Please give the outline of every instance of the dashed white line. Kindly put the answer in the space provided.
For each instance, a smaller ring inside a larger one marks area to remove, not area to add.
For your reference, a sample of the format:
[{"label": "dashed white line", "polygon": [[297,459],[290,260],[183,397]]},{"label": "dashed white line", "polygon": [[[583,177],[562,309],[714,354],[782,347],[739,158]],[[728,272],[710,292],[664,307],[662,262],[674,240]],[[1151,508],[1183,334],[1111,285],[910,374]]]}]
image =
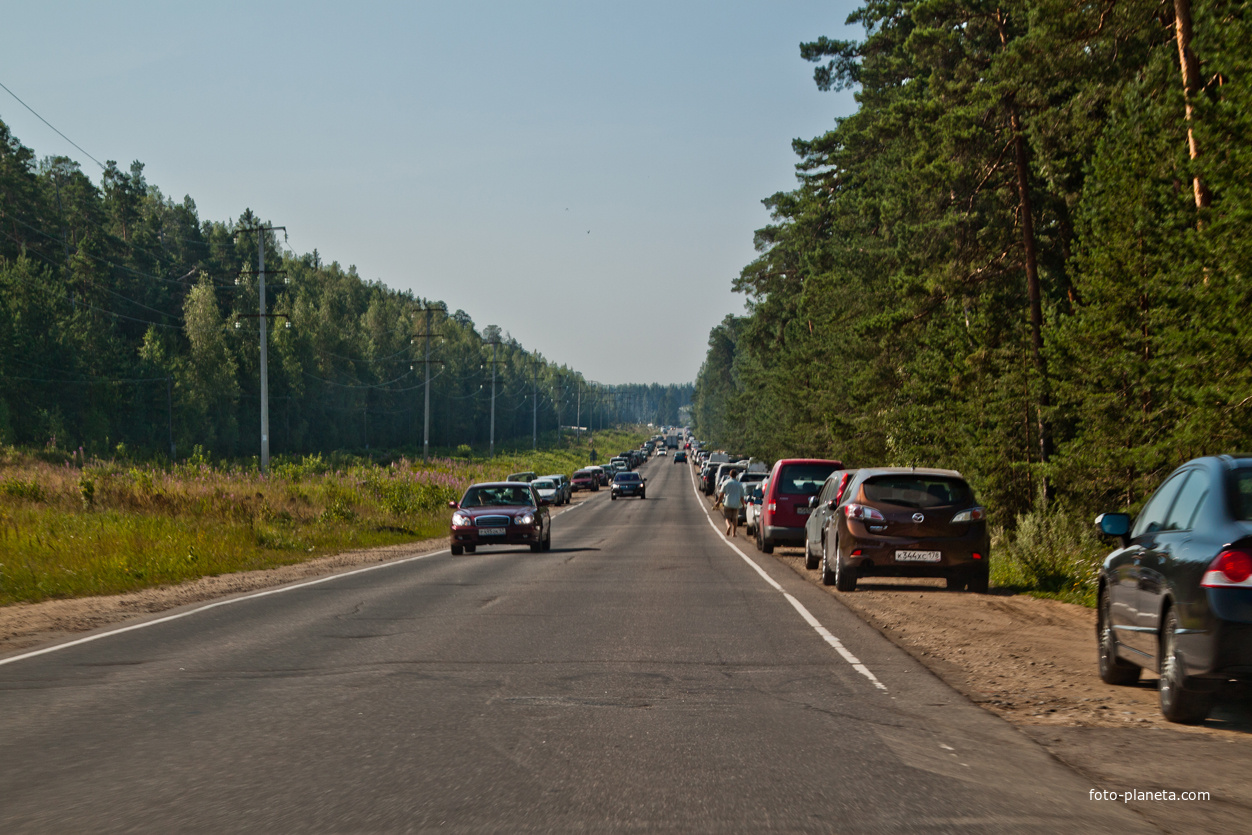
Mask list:
[{"label": "dashed white line", "polygon": [[[772,587],[783,595],[809,625],[833,648],[860,674],[867,678],[877,689],[887,692],[886,686],[853,654],[794,597],[783,590],[782,586],[772,578],[753,560],[734,543],[724,537],[722,532],[706,509],[706,519],[722,541],[744,560],[761,577]],[[693,469],[691,475],[692,486],[698,500],[703,507],[695,481]]]}]

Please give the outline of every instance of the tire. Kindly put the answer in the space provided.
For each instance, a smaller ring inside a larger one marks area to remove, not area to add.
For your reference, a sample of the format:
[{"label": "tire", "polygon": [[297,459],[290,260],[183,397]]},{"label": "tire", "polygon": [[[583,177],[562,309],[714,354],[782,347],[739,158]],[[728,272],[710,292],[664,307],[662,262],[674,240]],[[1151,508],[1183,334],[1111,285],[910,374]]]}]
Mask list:
[{"label": "tire", "polygon": [[968,582],[967,575],[953,575],[945,577],[946,585],[946,589],[950,591],[961,591],[965,589]]},{"label": "tire", "polygon": [[982,594],[987,594],[989,591],[989,570],[976,570],[968,576],[966,586],[971,593]]},{"label": "tire", "polygon": [[829,558],[829,549],[827,541],[823,540],[820,570],[821,572],[821,581],[823,585],[828,586],[834,585],[836,581],[836,576]]},{"label": "tire", "polygon": [[471,553],[471,554],[476,552],[476,545],[468,545],[464,546],[466,553]]},{"label": "tire", "polygon": [[1116,635],[1111,625],[1110,610],[1111,606],[1107,592],[1102,592],[1098,602],[1098,671],[1100,679],[1106,684],[1123,686],[1135,684],[1140,678],[1142,671],[1139,666],[1118,657]]},{"label": "tire", "polygon": [[850,592],[855,591],[857,583],[857,577],[855,569],[848,566],[843,565],[836,551],[834,570],[834,584],[837,590],[841,592]]},{"label": "tire", "polygon": [[760,539],[760,550],[766,554],[772,554],[774,550],[774,543],[766,538],[762,535]]},{"label": "tire", "polygon": [[529,543],[530,552],[537,553],[542,550],[542,541],[538,541],[540,542]]},{"label": "tire", "polygon": [[1192,725],[1202,723],[1207,717],[1214,703],[1214,691],[1200,688],[1204,685],[1185,676],[1185,667],[1177,646],[1178,619],[1175,611],[1171,609],[1166,615],[1160,643],[1161,674],[1159,688],[1159,696],[1162,713],[1167,720],[1175,723]]},{"label": "tire", "polygon": [[755,532],[754,543],[758,551],[763,551],[762,531],[760,526],[758,525]]},{"label": "tire", "polygon": [[640,497],[641,501],[643,499],[646,499],[646,493],[642,492],[641,492],[639,497]]},{"label": "tire", "polygon": [[545,538],[542,545],[542,550],[546,552],[550,551],[552,546],[550,529],[549,529]]},{"label": "tire", "polygon": [[807,570],[818,569],[821,557],[812,553],[809,542],[808,537],[806,532],[805,545],[804,547],[805,555],[804,563]]},{"label": "tire", "polygon": [[451,545],[450,549],[452,556],[459,556],[463,554],[463,547],[459,545]]},{"label": "tire", "polygon": [[611,500],[616,500],[617,496],[615,493],[611,493]]}]

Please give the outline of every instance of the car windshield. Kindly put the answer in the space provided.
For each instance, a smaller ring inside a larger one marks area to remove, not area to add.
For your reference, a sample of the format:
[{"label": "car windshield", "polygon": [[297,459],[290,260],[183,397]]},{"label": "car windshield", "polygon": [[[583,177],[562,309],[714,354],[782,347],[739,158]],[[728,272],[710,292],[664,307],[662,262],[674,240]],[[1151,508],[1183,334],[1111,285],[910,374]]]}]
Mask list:
[{"label": "car windshield", "polygon": [[468,489],[460,504],[461,508],[489,507],[498,506],[534,506],[532,494],[529,486],[493,485],[491,486],[475,486]]},{"label": "car windshield", "polygon": [[618,483],[631,482],[635,482],[639,481],[640,477],[637,473],[621,473],[615,476],[615,481]]},{"label": "car windshield", "polygon": [[1252,521],[1252,468],[1240,468],[1233,472],[1233,484],[1234,508],[1235,518],[1242,521]]},{"label": "car windshield", "polygon": [[972,491],[963,480],[939,476],[902,474],[875,477],[866,481],[864,488],[866,500],[872,503],[880,503],[912,508],[925,508],[969,505],[973,503]]},{"label": "car windshield", "polygon": [[793,464],[782,467],[779,477],[779,492],[783,494],[800,495],[814,495],[819,492],[827,477],[837,468],[833,465],[825,464]]},{"label": "car windshield", "polygon": [[553,481],[546,479],[542,479],[532,482],[532,486],[537,490],[553,490],[557,488]]}]

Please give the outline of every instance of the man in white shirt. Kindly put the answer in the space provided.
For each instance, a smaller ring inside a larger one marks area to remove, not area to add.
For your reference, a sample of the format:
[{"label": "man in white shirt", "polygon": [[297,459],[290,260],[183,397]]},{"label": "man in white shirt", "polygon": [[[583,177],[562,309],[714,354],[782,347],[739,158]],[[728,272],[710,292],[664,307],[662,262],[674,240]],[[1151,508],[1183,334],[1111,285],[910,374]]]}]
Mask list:
[{"label": "man in white shirt", "polygon": [[738,517],[744,501],[744,488],[742,483],[738,481],[735,476],[724,480],[719,491],[719,496],[721,500],[726,526],[725,536],[732,538],[737,535]]}]

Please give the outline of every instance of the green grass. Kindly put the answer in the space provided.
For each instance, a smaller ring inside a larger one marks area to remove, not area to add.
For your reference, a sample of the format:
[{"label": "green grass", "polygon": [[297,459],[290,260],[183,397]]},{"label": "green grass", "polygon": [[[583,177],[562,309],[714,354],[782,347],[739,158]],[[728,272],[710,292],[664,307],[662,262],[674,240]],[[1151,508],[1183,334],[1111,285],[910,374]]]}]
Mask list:
[{"label": "green grass", "polygon": [[236,571],[271,568],[351,549],[403,543],[447,535],[448,501],[458,499],[469,483],[503,478],[510,472],[567,473],[587,464],[592,443],[602,461],[621,450],[638,445],[646,432],[597,432],[593,439],[568,438],[556,449],[504,451],[493,459],[434,456],[428,464],[379,453],[369,457],[345,454],[274,459],[269,476],[263,476],[252,461],[209,462],[199,453],[191,461],[173,465],[110,460],[49,460],[47,455],[0,448],[0,605],[67,597],[113,594]]},{"label": "green grass", "polygon": [[1002,529],[993,534],[991,572],[992,586],[1036,596],[1094,607],[1096,602],[1096,585],[1099,566],[1112,547],[1099,538],[1082,513],[1054,508],[1047,510],[1035,510],[1019,516],[1011,534]]}]

